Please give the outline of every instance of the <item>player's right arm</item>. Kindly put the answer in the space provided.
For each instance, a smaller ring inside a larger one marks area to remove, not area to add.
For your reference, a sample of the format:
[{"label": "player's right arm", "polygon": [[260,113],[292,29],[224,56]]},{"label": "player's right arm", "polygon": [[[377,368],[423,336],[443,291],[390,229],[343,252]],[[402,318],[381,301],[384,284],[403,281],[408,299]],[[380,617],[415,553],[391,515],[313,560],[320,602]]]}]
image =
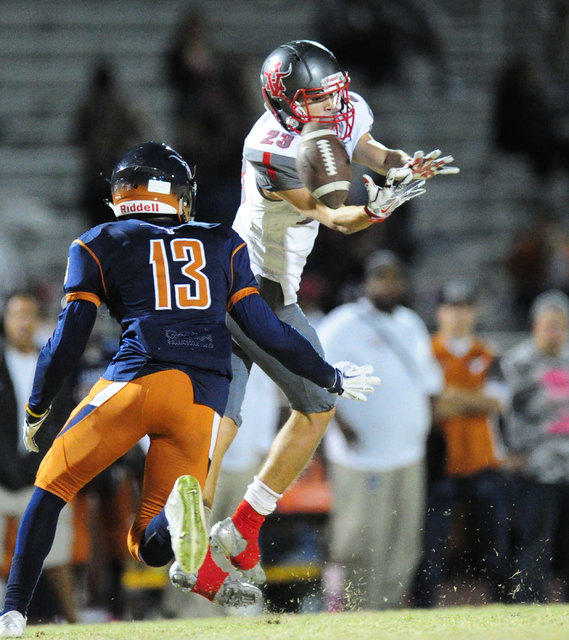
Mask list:
[{"label": "player's right arm", "polygon": [[329,208],[314,198],[306,187],[272,193],[269,197],[287,201],[300,213],[304,216],[318,221],[329,228],[345,234],[351,234],[362,230],[370,226],[374,222],[366,212],[364,206],[349,205],[334,209]]},{"label": "player's right arm", "polygon": [[80,240],[75,240],[70,248],[64,288],[66,293],[66,305],[60,315],[55,329],[51,337],[41,350],[38,358],[32,391],[28,404],[28,409],[33,416],[40,416],[47,411],[67,375],[73,370],[83,353],[95,322],[98,308],[105,290],[101,266],[92,250]]},{"label": "player's right arm", "polygon": [[383,187],[376,185],[370,177],[364,175],[364,181],[369,200],[365,206],[344,206],[337,209],[330,209],[313,198],[307,189],[303,188],[280,193],[280,197],[288,201],[301,213],[307,217],[316,219],[324,225],[347,234],[356,232],[366,228],[371,224],[381,222],[388,218],[396,208],[405,202],[424,193],[424,180],[413,180],[409,170],[404,177],[400,175],[401,169],[393,168],[388,171],[385,182]]}]

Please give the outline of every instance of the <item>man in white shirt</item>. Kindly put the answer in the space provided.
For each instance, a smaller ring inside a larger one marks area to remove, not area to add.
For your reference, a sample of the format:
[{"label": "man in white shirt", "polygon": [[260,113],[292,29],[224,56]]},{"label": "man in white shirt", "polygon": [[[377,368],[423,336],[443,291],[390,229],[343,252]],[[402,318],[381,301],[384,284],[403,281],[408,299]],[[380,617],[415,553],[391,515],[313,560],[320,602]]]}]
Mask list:
[{"label": "man in white shirt", "polygon": [[425,469],[426,438],[431,425],[431,399],[442,391],[442,373],[433,355],[429,333],[423,321],[414,311],[402,305],[406,287],[400,263],[394,253],[381,250],[369,256],[365,266],[364,295],[355,302],[342,305],[328,314],[319,327],[319,334],[326,351],[334,360],[345,360],[364,355],[382,382],[366,403],[339,403],[325,441],[334,500],[330,525],[330,560],[344,569],[344,589],[350,600],[344,605],[351,608],[381,609],[401,606],[420,557],[426,486]]}]

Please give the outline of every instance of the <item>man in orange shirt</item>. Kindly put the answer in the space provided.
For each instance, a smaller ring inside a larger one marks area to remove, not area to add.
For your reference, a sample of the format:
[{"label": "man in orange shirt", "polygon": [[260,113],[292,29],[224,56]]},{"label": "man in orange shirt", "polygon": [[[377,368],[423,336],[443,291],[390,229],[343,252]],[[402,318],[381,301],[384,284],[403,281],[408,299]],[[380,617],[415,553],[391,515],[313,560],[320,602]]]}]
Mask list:
[{"label": "man in orange shirt", "polygon": [[504,589],[507,573],[508,549],[508,498],[505,478],[500,470],[499,437],[495,424],[506,396],[506,387],[501,376],[498,361],[491,349],[473,333],[476,313],[474,288],[467,282],[452,280],[443,285],[437,313],[438,330],[432,340],[433,350],[445,375],[445,389],[434,405],[434,426],[444,443],[444,467],[439,476],[431,481],[428,492],[428,505],[425,523],[424,556],[417,575],[415,601],[418,606],[429,607],[436,604],[436,590],[446,570],[451,539],[451,528],[459,505],[465,505],[470,526],[468,542],[477,542],[480,567],[492,581],[492,590],[496,596]]}]

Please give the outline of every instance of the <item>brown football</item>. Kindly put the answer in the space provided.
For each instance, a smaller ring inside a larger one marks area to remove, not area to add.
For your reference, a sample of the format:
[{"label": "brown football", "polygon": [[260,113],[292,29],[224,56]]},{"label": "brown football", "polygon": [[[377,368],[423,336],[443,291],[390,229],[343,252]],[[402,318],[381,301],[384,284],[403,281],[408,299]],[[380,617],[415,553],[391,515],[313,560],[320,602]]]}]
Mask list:
[{"label": "brown football", "polygon": [[296,168],[300,178],[313,197],[329,207],[335,209],[344,205],[351,184],[352,172],[349,156],[344,145],[333,131],[316,122],[311,122],[304,125],[296,159]]}]

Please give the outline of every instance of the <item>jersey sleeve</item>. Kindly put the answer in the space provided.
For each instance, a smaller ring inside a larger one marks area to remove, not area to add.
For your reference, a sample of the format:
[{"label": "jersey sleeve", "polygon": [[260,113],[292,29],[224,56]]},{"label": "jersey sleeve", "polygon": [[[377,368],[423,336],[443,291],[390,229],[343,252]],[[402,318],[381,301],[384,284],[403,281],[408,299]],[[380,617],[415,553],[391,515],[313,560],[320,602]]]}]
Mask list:
[{"label": "jersey sleeve", "polygon": [[231,283],[228,298],[227,310],[230,312],[238,301],[253,294],[258,294],[258,289],[256,280],[251,270],[249,255],[246,244],[236,233],[235,236],[235,242],[231,254],[230,261]]},{"label": "jersey sleeve", "polygon": [[355,146],[362,135],[371,132],[374,122],[374,116],[370,106],[361,95],[350,92],[350,98],[355,109],[354,130],[352,134],[352,139]]},{"label": "jersey sleeve", "polygon": [[257,184],[260,188],[270,192],[288,190],[299,188],[304,186],[298,175],[296,168],[296,161],[294,156],[288,156],[277,153],[273,151],[264,151],[246,147],[244,153],[244,157],[253,167],[255,171]]},{"label": "jersey sleeve", "polygon": [[37,362],[32,391],[29,401],[29,408],[39,414],[48,409],[60,388],[66,376],[70,374],[81,358],[94,325],[97,313],[97,306],[88,301],[78,299],[70,302],[60,314],[57,325],[51,337],[41,350]]},{"label": "jersey sleeve", "polygon": [[86,243],[83,239],[79,238],[70,245],[67,268],[64,285],[64,290],[67,302],[82,300],[93,302],[97,307],[101,304],[101,300],[106,299],[106,290],[103,273],[102,265],[93,248]]}]

